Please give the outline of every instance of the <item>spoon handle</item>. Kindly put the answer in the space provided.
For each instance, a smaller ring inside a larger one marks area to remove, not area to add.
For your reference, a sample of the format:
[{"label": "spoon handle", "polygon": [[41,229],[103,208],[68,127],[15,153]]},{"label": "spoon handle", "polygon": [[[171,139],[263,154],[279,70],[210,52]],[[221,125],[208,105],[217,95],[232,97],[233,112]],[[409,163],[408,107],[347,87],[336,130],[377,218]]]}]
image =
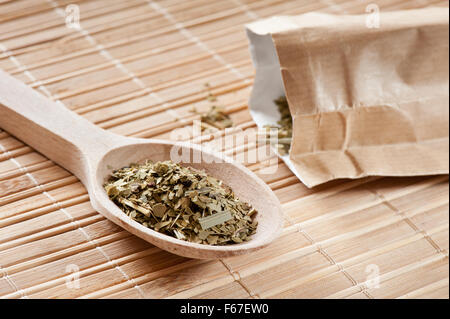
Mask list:
[{"label": "spoon handle", "polygon": [[125,137],[110,133],[96,126],[87,120],[57,103],[52,101],[0,69],[0,127],[7,131],[74,174],[84,182],[88,174],[89,162],[97,160],[115,145],[119,144]]}]

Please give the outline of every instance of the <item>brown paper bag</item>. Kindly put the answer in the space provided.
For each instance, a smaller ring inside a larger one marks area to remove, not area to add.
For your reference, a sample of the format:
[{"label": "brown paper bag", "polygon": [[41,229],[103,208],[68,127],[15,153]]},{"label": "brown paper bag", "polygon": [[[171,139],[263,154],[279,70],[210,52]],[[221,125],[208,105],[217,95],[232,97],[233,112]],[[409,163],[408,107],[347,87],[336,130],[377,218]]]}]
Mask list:
[{"label": "brown paper bag", "polygon": [[428,8],[416,10],[380,13],[378,27],[370,24],[367,15],[349,16],[339,16],[315,13],[289,17],[277,17],[257,22],[247,26],[252,56],[256,70],[255,84],[250,101],[251,112],[258,125],[276,122],[276,107],[272,101],[280,95],[286,94],[293,120],[293,140],[288,158],[284,158],[287,164],[304,183],[310,187],[338,178],[358,178],[370,175],[406,176],[436,174],[449,174],[449,43],[449,23],[448,8]]}]

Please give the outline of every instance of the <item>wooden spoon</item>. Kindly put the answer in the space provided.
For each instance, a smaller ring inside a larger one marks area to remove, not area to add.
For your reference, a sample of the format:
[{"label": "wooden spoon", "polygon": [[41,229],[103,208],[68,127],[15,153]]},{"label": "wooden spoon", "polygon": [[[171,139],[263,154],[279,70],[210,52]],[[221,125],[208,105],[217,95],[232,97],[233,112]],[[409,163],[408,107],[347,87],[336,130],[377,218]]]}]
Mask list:
[{"label": "wooden spoon", "polygon": [[[199,146],[152,139],[142,139],[119,136],[101,129],[82,117],[50,100],[21,82],[0,70],[0,127],[14,135],[78,177],[88,190],[92,206],[105,217],[137,236],[163,249],[176,254],[192,258],[209,259],[220,258],[252,252],[269,244],[280,232],[283,220],[281,208],[278,200],[269,187],[250,171],[241,165],[234,163],[229,159],[202,150]],[[171,151],[174,156],[178,154],[190,154],[191,159],[201,159],[200,163],[184,162],[180,164],[204,170],[212,176],[221,179],[232,188],[238,197],[248,202],[258,211],[257,218],[259,224],[256,233],[250,241],[240,244],[224,246],[216,246],[197,244],[177,239],[152,230],[126,216],[108,197],[103,188],[103,184],[113,169],[121,168],[131,163],[146,160],[158,161],[171,159]]]}]

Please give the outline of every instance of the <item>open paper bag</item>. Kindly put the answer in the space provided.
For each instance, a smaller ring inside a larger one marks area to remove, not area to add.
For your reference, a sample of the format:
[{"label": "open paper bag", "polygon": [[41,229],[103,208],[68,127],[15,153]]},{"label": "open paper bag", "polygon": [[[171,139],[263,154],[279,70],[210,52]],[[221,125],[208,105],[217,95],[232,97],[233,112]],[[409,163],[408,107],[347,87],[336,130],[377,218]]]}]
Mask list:
[{"label": "open paper bag", "polygon": [[310,13],[298,16],[284,16],[258,21],[247,26],[250,48],[256,71],[255,84],[249,104],[253,118],[259,126],[276,123],[279,118],[279,113],[273,101],[282,95],[286,96],[293,119],[293,134],[290,152],[282,159],[303,183],[310,187],[338,178],[358,178],[371,175],[405,176],[437,174],[449,174],[449,25],[448,8],[428,8],[424,9],[380,13],[378,25],[369,24],[368,15],[340,16],[316,13]]}]

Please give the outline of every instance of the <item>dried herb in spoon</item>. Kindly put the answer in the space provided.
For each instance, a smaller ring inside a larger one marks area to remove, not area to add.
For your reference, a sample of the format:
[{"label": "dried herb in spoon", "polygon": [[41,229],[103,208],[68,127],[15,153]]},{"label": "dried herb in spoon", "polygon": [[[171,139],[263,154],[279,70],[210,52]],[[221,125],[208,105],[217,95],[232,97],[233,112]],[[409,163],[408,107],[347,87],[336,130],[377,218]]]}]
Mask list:
[{"label": "dried herb in spoon", "polygon": [[248,204],[238,199],[230,188],[221,181],[208,175],[204,172],[188,167],[181,166],[170,161],[156,162],[147,161],[143,164],[134,164],[114,171],[104,187],[108,195],[127,216],[149,228],[167,235],[191,242],[212,245],[226,245],[248,241],[255,232],[257,227],[257,223],[254,218],[257,212]]}]

